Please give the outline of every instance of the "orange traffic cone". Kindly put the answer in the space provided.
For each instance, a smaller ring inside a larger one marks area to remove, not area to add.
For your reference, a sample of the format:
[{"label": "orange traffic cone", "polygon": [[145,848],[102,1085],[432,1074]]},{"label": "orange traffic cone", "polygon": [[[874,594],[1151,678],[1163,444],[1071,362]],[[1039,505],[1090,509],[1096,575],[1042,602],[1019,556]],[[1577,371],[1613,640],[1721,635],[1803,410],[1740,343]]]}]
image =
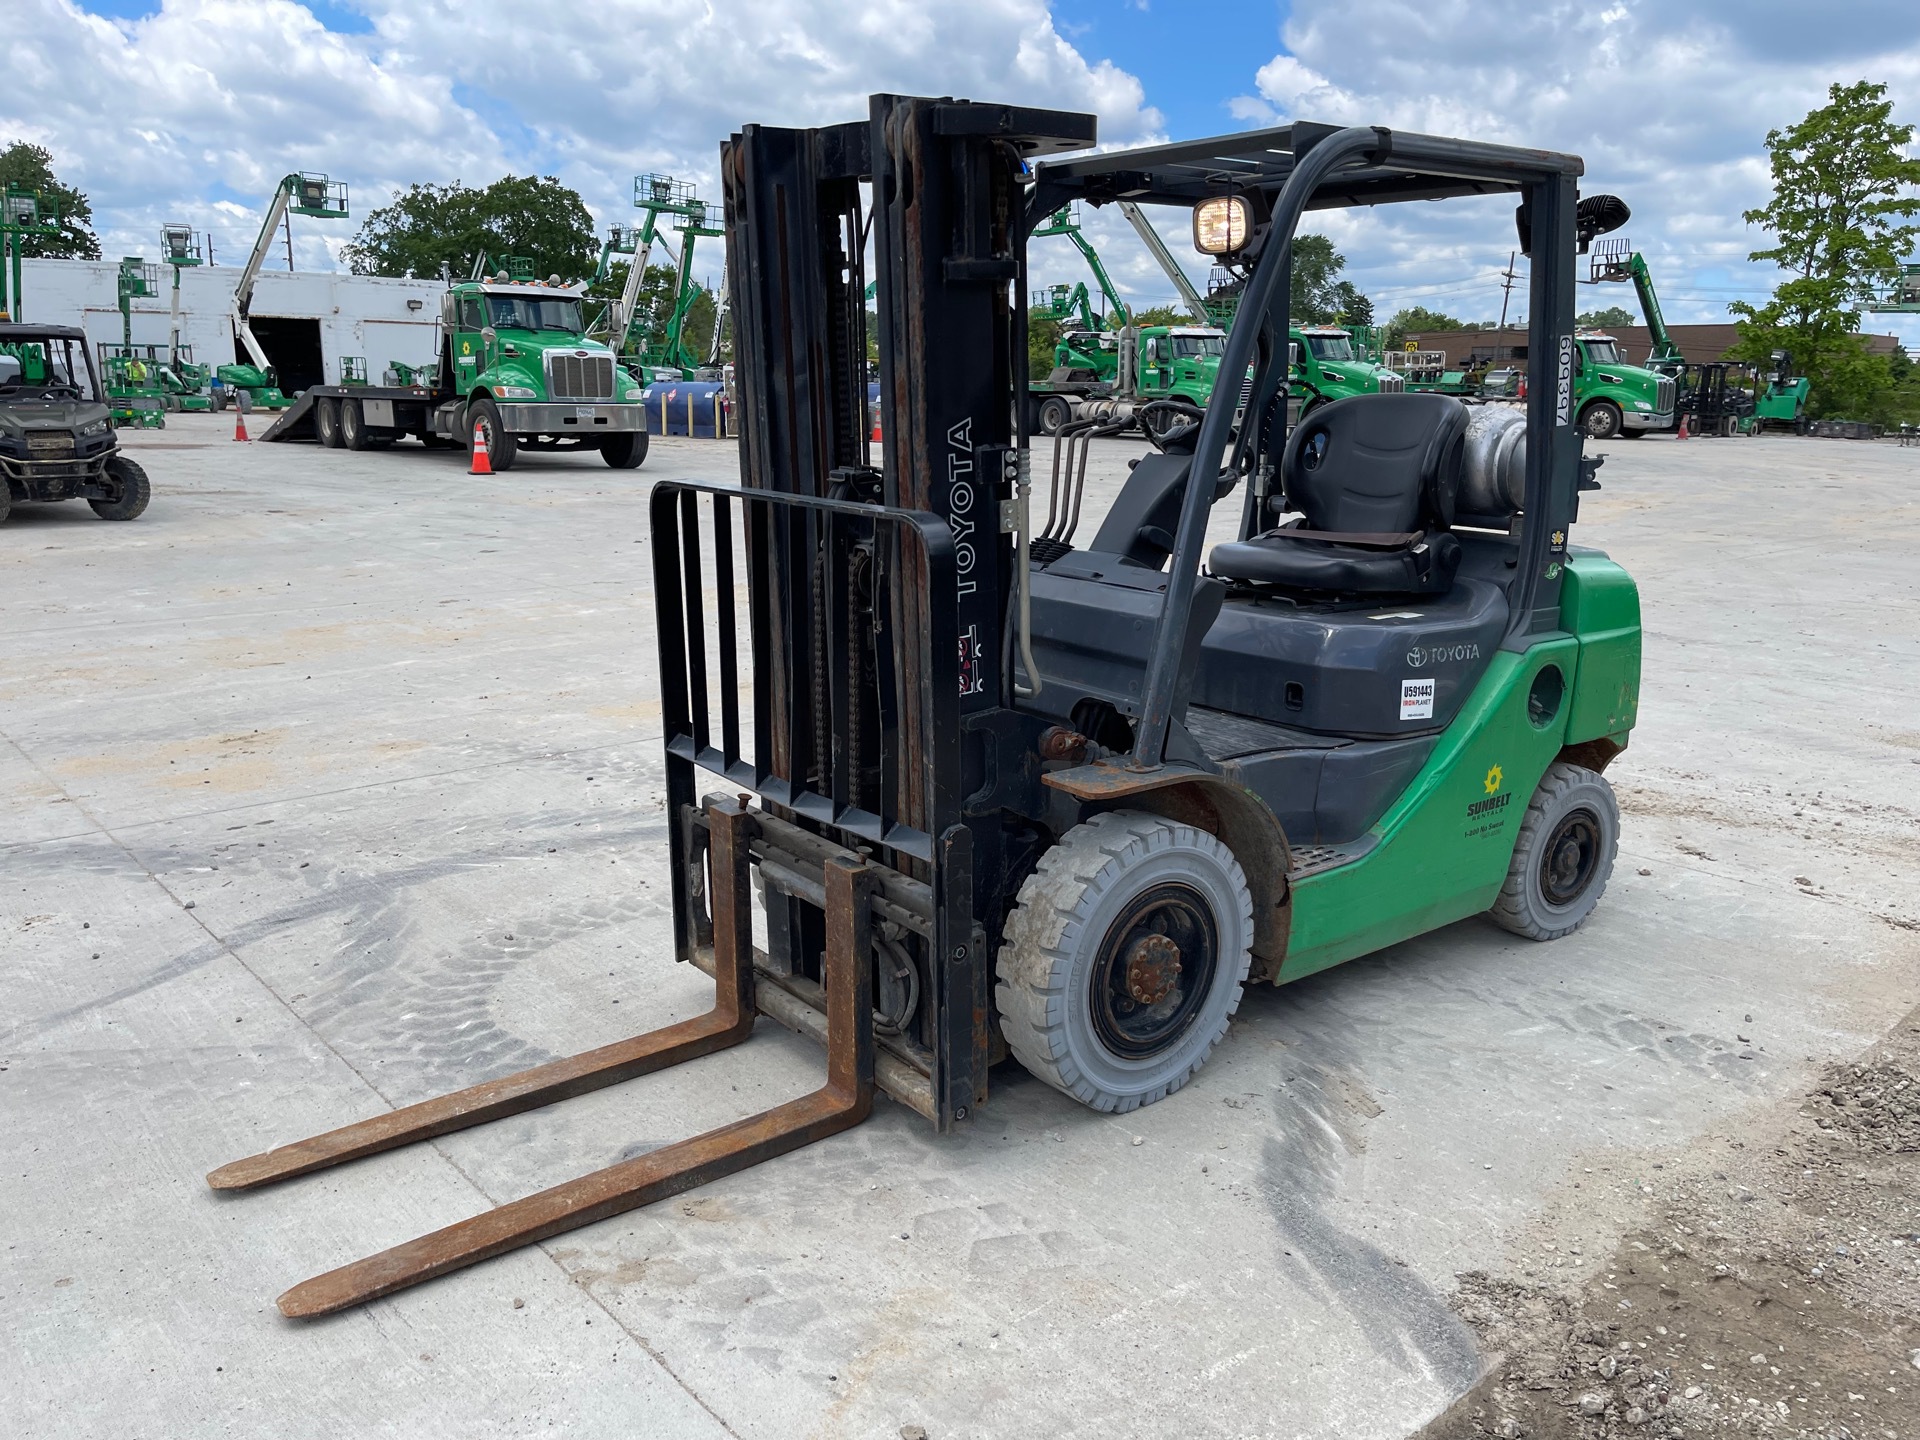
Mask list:
[{"label": "orange traffic cone", "polygon": [[235,414],[235,432],[233,438],[234,442],[249,442],[250,438],[245,426],[243,413],[236,409]]},{"label": "orange traffic cone", "polygon": [[870,439],[874,443],[881,443],[883,439],[881,420],[877,410],[873,416]]},{"label": "orange traffic cone", "polygon": [[491,476],[494,472],[491,466],[484,424],[476,422],[473,433],[471,452],[470,474]]},{"label": "orange traffic cone", "polygon": [[1690,434],[1687,421],[1687,416],[1683,413],[1681,416],[1676,438],[1680,440],[1685,440],[1690,438]]}]

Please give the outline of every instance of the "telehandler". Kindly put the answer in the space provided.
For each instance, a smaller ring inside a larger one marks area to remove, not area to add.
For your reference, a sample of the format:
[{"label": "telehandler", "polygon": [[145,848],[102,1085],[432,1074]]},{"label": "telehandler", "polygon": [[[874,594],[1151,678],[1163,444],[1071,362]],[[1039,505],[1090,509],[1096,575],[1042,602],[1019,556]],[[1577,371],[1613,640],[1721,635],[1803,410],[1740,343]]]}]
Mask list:
[{"label": "telehandler", "polygon": [[[717,1000],[706,1015],[229,1164],[208,1177],[221,1190],[257,1186],[541,1106],[745,1041],[760,1013],[825,1043],[826,1080],[810,1095],[550,1188],[295,1286],[278,1303],[293,1317],[335,1311],[714,1180],[861,1123],[879,1089],[944,1133],[968,1124],[1003,1053],[1086,1106],[1123,1113],[1178,1091],[1208,1059],[1251,983],[1283,983],[1473,915],[1539,941],[1568,934],[1594,911],[1615,860],[1619,814],[1604,772],[1635,724],[1641,637],[1634,582],[1601,553],[1571,547],[1582,467],[1573,385],[1575,258],[1606,209],[1577,195],[1577,156],[1364,127],[1292,126],[1143,149],[1095,154],[1091,115],[878,94],[864,119],[813,129],[745,127],[721,151],[742,427],[740,488],[661,481],[651,499],[676,958],[714,974]],[[1243,404],[1174,411],[1089,539],[1077,539],[1083,473],[1060,436],[1044,534],[1033,516],[1026,388],[1026,236],[1064,205],[1125,200],[1190,210],[1196,244],[1246,280],[1221,371],[1249,377]],[[1532,273],[1526,409],[1406,392],[1343,398],[1287,428],[1289,250],[1307,209],[1512,194]],[[883,444],[868,439],[865,284],[868,248],[875,268]],[[1236,507],[1239,538],[1205,552],[1210,511]]]}]

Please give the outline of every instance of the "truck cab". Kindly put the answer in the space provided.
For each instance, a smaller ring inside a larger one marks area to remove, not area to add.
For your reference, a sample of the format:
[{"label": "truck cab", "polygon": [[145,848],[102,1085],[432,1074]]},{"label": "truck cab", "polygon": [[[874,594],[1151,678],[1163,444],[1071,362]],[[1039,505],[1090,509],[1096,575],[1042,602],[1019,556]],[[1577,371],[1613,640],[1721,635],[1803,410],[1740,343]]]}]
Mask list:
[{"label": "truck cab", "polygon": [[1356,353],[1350,330],[1333,326],[1293,327],[1291,382],[1305,391],[1301,396],[1305,409],[1353,395],[1404,391],[1405,378],[1384,366],[1375,364]]},{"label": "truck cab", "polygon": [[436,434],[469,441],[476,426],[485,432],[494,469],[520,445],[549,449],[567,441],[604,450],[613,465],[634,446],[643,454],[645,424],[642,381],[621,364],[609,346],[587,337],[581,286],[500,277],[455,283],[443,297],[437,378],[440,401],[432,420]]},{"label": "truck cab", "polygon": [[1217,328],[1197,326],[1176,327],[1144,327],[1140,332],[1137,394],[1143,399],[1182,399],[1204,408],[1212,393],[1221,357],[1225,351],[1226,332]]},{"label": "truck cab", "polygon": [[1574,389],[1579,427],[1592,440],[1674,429],[1678,387],[1672,377],[1623,362],[1617,339],[1600,331],[1577,331],[1574,338]]}]

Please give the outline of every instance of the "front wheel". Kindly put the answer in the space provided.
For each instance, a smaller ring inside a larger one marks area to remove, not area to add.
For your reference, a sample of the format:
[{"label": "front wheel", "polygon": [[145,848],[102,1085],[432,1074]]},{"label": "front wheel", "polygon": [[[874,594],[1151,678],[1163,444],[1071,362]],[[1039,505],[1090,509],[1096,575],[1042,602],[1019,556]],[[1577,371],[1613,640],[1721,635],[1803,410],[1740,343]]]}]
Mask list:
[{"label": "front wheel", "polygon": [[630,469],[639,467],[648,453],[649,436],[645,431],[630,431],[607,437],[600,442],[599,448],[604,461],[610,467],[618,469]]},{"label": "front wheel", "polygon": [[233,393],[233,401],[235,409],[243,416],[252,413],[254,406],[254,400],[251,390],[239,389]]},{"label": "front wheel", "polygon": [[1044,856],[1018,892],[997,960],[996,1005],[1005,1042],[1028,1072],[1098,1111],[1126,1112],[1158,1100],[1187,1083],[1226,1032],[1249,970],[1253,929],[1251,896],[1242,870],[1229,848],[1207,832],[1140,811],[1103,812],[1068,831]]},{"label": "front wheel", "polygon": [[142,467],[124,455],[116,454],[109,459],[103,468],[103,475],[113,493],[108,499],[93,498],[88,502],[97,516],[107,520],[121,521],[134,519],[144,512],[150,500],[150,482]]},{"label": "front wheel", "polygon": [[1601,400],[1591,403],[1581,415],[1581,426],[1588,438],[1596,440],[1612,439],[1622,431],[1622,414],[1619,407],[1608,401]]},{"label": "front wheel", "polygon": [[470,457],[484,436],[491,469],[495,472],[504,472],[512,468],[518,449],[514,436],[504,430],[498,408],[491,399],[483,397],[472,402],[467,409],[466,418],[467,441]]},{"label": "front wheel", "polygon": [[1586,921],[1602,896],[1618,851],[1619,811],[1612,787],[1600,773],[1566,762],[1550,765],[1523,818],[1507,878],[1488,916],[1505,929],[1533,940],[1552,940],[1570,933]]},{"label": "front wheel", "polygon": [[1048,396],[1038,407],[1038,427],[1044,435],[1054,435],[1073,420],[1073,406],[1065,396]]}]

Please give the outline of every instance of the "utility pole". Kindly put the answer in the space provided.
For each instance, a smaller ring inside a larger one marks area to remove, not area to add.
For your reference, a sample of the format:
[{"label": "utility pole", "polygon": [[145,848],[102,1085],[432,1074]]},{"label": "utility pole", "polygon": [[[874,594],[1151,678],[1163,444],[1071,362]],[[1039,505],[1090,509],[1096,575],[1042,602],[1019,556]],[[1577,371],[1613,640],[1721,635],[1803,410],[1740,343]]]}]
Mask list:
[{"label": "utility pole", "polygon": [[1517,251],[1510,252],[1509,266],[1502,272],[1503,280],[1503,302],[1499,329],[1505,331],[1511,292],[1517,277],[1516,272]]}]

